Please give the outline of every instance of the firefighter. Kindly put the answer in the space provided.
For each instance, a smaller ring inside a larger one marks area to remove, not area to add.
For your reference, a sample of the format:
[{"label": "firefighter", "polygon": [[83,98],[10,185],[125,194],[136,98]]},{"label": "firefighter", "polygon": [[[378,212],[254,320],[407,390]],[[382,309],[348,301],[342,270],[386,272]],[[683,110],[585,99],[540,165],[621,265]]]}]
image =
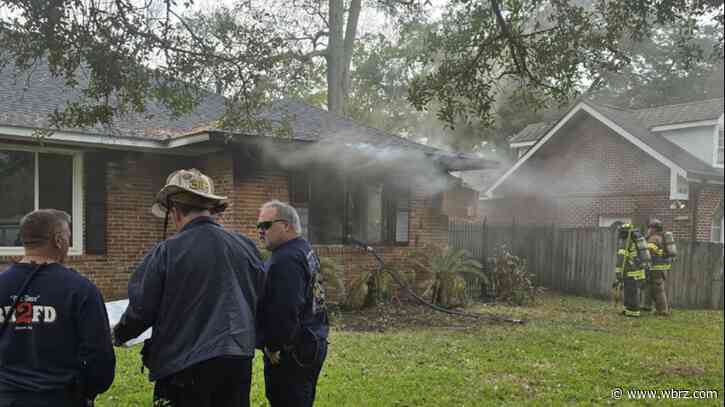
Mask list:
[{"label": "firefighter", "polygon": [[615,286],[619,287],[623,287],[624,295],[624,306],[623,315],[631,317],[640,317],[640,291],[645,280],[645,270],[649,265],[651,260],[644,236],[637,228],[630,224],[623,224],[618,231],[618,245],[616,270],[616,279]]},{"label": "firefighter", "polygon": [[671,270],[673,260],[676,254],[676,250],[671,232],[664,232],[662,222],[657,219],[651,219],[648,224],[647,245],[649,251],[652,259],[652,266],[647,270],[646,281],[645,298],[643,310],[652,311],[652,303],[654,302],[656,315],[665,316],[670,315],[670,310],[667,299],[665,288],[665,281],[669,270]]},{"label": "firefighter", "polygon": [[257,303],[263,288],[264,276],[258,250],[252,240],[238,233],[226,230],[213,217],[226,209],[227,197],[214,194],[213,180],[196,169],[177,170],[169,176],[165,185],[157,194],[151,213],[161,218],[172,219],[178,233],[156,245],[146,256],[129,281],[129,305],[113,331],[114,341],[118,346],[139,335],[149,327],[153,327],[152,338],[145,341],[141,354],[143,363],[150,371],[149,379],[154,381],[154,405],[169,407],[237,407],[250,405],[249,397],[252,377],[252,363],[256,340]]}]

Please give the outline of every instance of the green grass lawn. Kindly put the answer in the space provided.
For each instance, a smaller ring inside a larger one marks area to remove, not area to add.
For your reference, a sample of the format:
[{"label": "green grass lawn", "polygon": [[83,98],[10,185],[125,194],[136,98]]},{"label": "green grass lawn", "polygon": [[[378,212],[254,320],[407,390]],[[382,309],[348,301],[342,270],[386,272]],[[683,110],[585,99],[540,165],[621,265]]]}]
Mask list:
[{"label": "green grass lawn", "polygon": [[[619,316],[611,303],[591,299],[547,294],[537,306],[526,308],[479,306],[472,309],[526,317],[530,322],[524,326],[472,323],[467,319],[442,317],[425,312],[416,318],[428,315],[439,326],[403,324],[388,320],[377,311],[368,314],[383,324],[373,331],[350,330],[356,323],[357,315],[338,315],[330,340],[330,352],[320,380],[316,406],[450,406],[587,405],[669,405],[722,406],[724,393],[723,312],[678,310],[669,318],[647,316],[640,319],[629,319]],[[97,399],[97,406],[150,406],[152,387],[140,370],[139,347],[119,351],[116,380],[111,390]],[[614,388],[652,390],[716,390],[719,398],[706,400],[649,400],[629,401],[626,392],[619,401],[611,397]],[[261,357],[256,357],[252,397],[254,406],[265,406]]]}]

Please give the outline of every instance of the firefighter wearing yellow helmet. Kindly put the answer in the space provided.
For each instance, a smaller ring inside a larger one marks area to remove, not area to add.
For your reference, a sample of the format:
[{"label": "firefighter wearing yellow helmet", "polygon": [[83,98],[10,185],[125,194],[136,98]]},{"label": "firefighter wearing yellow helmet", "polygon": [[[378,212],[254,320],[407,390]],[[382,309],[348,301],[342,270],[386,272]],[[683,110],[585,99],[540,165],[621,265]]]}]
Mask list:
[{"label": "firefighter wearing yellow helmet", "polygon": [[647,271],[645,293],[644,310],[650,311],[654,302],[656,315],[666,316],[670,314],[670,310],[665,289],[665,281],[668,273],[672,266],[672,263],[676,255],[676,246],[671,232],[665,232],[661,221],[657,219],[651,219],[648,224],[647,245],[649,251],[652,259],[652,265]]},{"label": "firefighter wearing yellow helmet", "polygon": [[617,261],[615,270],[617,280],[614,287],[623,288],[624,294],[624,306],[623,315],[631,317],[640,317],[640,292],[643,287],[646,276],[645,271],[651,263],[651,259],[645,238],[637,228],[630,224],[625,224],[619,227],[618,234]]}]

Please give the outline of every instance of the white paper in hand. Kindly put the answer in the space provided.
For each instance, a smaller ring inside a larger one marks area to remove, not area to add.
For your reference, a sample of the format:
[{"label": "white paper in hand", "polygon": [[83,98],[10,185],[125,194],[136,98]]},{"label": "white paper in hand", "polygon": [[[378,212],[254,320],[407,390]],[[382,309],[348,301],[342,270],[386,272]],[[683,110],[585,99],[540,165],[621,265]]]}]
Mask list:
[{"label": "white paper in hand", "polygon": [[[129,299],[124,299],[105,303],[111,329],[117,324],[118,324],[129,303]],[[124,346],[129,347],[139,343],[143,343],[144,340],[151,337],[152,330],[149,328],[139,336],[124,343]]]}]

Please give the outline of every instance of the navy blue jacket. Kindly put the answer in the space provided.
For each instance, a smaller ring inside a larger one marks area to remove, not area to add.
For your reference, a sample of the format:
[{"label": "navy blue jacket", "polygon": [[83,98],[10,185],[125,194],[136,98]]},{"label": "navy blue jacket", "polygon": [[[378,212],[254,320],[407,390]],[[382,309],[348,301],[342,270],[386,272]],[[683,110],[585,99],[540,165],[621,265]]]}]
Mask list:
[{"label": "navy blue jacket", "polygon": [[309,328],[318,338],[327,339],[329,332],[328,321],[325,306],[324,290],[321,277],[319,260],[309,244],[305,239],[298,237],[282,244],[274,250],[265,264],[267,279],[264,295],[260,303],[260,330],[263,336],[259,344],[273,351],[296,345],[302,328]]},{"label": "navy blue jacket", "polygon": [[[94,284],[73,270],[58,264],[47,264],[39,270],[26,290],[0,340],[0,391],[55,392],[63,391],[73,383],[82,383],[86,397],[90,398],[109,389],[114,377],[115,359],[111,339],[108,319],[102,296]],[[4,322],[24,281],[38,265],[18,263],[0,274],[0,325]]]},{"label": "navy blue jacket", "polygon": [[263,290],[264,278],[259,252],[251,240],[239,234],[227,231],[209,217],[200,217],[193,220],[178,233],[157,245],[144,259],[129,281],[129,305],[114,331],[117,339],[124,342],[137,336],[149,327],[153,327],[152,338],[145,343],[143,352],[144,364],[150,369],[150,380],[156,380],[180,371],[197,363],[220,356],[236,356],[253,357],[255,345],[255,329],[258,295]]}]

